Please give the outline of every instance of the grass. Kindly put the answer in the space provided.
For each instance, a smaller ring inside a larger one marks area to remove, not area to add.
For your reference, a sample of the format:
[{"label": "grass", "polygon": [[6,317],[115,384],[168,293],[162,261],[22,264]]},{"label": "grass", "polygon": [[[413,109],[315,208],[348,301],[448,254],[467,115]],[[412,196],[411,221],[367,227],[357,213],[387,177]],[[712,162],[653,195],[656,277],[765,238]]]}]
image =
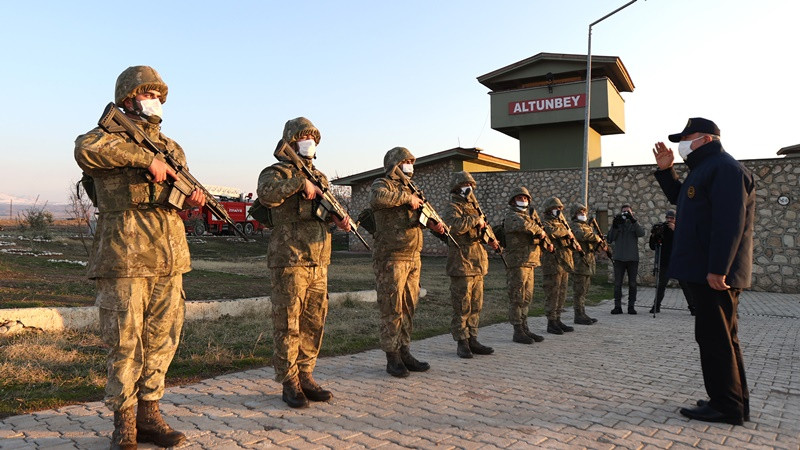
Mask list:
[{"label": "grass", "polygon": [[[102,399],[105,380],[105,347],[95,329],[57,333],[40,333],[28,332],[12,337],[0,337],[0,417],[75,403]],[[167,376],[168,385],[183,384],[226,373],[270,365],[273,341],[269,311],[253,311],[249,314],[186,323],[178,350]],[[253,244],[222,238],[189,239],[195,269],[186,276],[184,284],[189,299],[238,298],[268,295],[270,283],[265,257],[266,241],[263,237]],[[85,279],[85,267],[48,263],[40,257],[0,254],[0,297],[3,307],[16,307],[63,304],[93,304],[93,284]],[[329,309],[321,356],[350,354],[378,347],[379,316],[377,306],[349,299]],[[447,333],[452,312],[449,296],[449,278],[445,274],[445,257],[423,257],[421,283],[428,293],[420,302],[415,318],[414,340]],[[334,251],[329,269],[329,292],[342,292],[375,289],[370,255]],[[485,281],[484,308],[481,318],[481,326],[507,321],[508,306],[504,271],[501,260],[492,258]],[[612,286],[607,280],[605,265],[601,265],[588,295],[590,304],[612,297]],[[83,251],[82,245],[66,237],[58,237],[51,243],[41,243],[43,249],[58,245],[66,250],[56,259],[69,259]],[[537,269],[535,294],[530,316],[542,316],[543,294],[540,273]],[[24,294],[25,289],[34,293]]]}]

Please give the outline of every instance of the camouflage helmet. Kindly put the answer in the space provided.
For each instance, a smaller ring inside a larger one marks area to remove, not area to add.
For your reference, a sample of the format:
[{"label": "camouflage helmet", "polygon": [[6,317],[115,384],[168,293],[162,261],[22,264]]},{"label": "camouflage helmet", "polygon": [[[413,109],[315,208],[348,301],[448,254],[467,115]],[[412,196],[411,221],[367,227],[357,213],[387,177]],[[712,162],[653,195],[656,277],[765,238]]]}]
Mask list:
[{"label": "camouflage helmet", "polygon": [[474,188],[476,186],[476,182],[469,172],[465,171],[461,171],[457,172],[453,172],[451,175],[451,181],[450,188],[451,192],[455,192],[462,186],[468,184]]},{"label": "camouflage helmet", "polygon": [[563,204],[558,197],[549,197],[543,204],[542,209],[546,211],[557,208],[562,209],[563,209]]},{"label": "camouflage helmet", "polygon": [[117,106],[122,107],[125,99],[134,97],[139,94],[152,90],[156,90],[161,93],[160,100],[162,104],[166,102],[168,91],[168,87],[164,82],[156,70],[148,66],[131,66],[124,70],[117,78],[115,88],[115,102]]},{"label": "camouflage helmet", "polygon": [[283,139],[288,144],[297,141],[300,136],[311,134],[318,145],[322,137],[319,131],[311,121],[304,117],[297,117],[299,118],[292,119],[286,122],[283,133]]},{"label": "camouflage helmet", "polygon": [[577,216],[578,212],[582,210],[588,212],[587,208],[583,205],[577,202],[570,205],[570,217],[573,218]]},{"label": "camouflage helmet", "polygon": [[395,147],[390,150],[385,154],[384,159],[384,169],[387,174],[393,170],[395,166],[397,166],[401,162],[409,159],[415,162],[415,158],[409,150],[403,147]]},{"label": "camouflage helmet", "polygon": [[516,206],[514,198],[520,195],[523,195],[527,197],[529,202],[530,202],[532,198],[527,188],[523,186],[521,186],[512,191],[508,203],[513,206]]}]

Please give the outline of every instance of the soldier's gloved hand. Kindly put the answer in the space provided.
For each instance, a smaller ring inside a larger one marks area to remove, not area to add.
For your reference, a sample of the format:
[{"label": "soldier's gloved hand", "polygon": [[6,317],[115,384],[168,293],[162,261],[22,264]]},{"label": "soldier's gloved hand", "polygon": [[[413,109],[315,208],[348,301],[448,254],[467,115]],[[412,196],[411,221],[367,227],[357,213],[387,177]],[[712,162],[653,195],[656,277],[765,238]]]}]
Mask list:
[{"label": "soldier's gloved hand", "polygon": [[632,212],[629,215],[631,223],[636,223],[638,220],[634,215]]}]

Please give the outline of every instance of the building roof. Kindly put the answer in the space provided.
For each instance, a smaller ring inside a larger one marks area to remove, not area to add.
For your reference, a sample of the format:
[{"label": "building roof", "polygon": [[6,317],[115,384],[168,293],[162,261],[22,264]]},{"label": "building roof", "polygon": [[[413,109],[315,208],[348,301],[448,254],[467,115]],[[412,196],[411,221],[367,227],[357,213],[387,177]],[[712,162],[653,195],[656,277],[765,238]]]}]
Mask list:
[{"label": "building roof", "polygon": [[800,144],[795,144],[797,145],[794,145],[782,148],[776,153],[780,155],[795,157],[800,156]]},{"label": "building roof", "polygon": [[[503,170],[519,170],[520,166],[518,162],[513,161],[486,154],[479,148],[467,148],[458,147],[416,158],[415,166],[419,167],[442,162],[446,160],[452,159],[471,162]],[[380,177],[384,175],[384,168],[380,167],[368,171],[336,179],[331,181],[334,185],[354,185]]]},{"label": "building roof", "polygon": [[[478,77],[479,82],[493,91],[501,91],[520,88],[585,80],[587,55],[577,54],[566,54],[548,53],[544,52],[514,63]],[[630,92],[634,91],[634,85],[625,67],[619,57],[611,56],[592,55],[592,79],[604,77],[608,77],[620,92]]]}]

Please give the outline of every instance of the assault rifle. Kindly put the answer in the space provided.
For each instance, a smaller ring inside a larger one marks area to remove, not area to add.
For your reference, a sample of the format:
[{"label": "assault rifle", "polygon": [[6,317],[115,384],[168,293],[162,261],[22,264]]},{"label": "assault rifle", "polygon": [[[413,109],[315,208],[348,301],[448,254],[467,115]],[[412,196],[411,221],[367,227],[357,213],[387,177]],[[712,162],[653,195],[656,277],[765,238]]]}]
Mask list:
[{"label": "assault rifle", "polygon": [[396,165],[390,173],[390,175],[394,174],[403,184],[411,190],[413,194],[420,198],[423,202],[420,213],[419,221],[421,225],[427,227],[429,219],[435,221],[433,222],[441,223],[445,230],[444,234],[458,249],[460,247],[451,234],[450,229],[428,201],[424,195],[423,191],[407,176],[400,170],[399,166]]},{"label": "assault rifle", "polygon": [[544,236],[541,241],[542,246],[546,249],[554,249],[552,250],[547,250],[551,252],[551,253],[555,251],[555,247],[544,228],[544,226],[536,210],[532,209],[530,216],[536,225],[541,229]]},{"label": "assault rifle", "polygon": [[589,223],[595,231],[601,240],[601,244],[605,251],[605,252],[609,259],[613,259],[613,254],[611,249],[607,242],[605,237],[602,232],[597,222],[595,217],[592,217]]},{"label": "assault rifle", "polygon": [[[571,248],[576,251],[583,257],[585,257],[585,251],[581,247],[576,238],[572,234],[569,234],[565,237],[568,239],[568,243]],[[567,229],[571,233],[571,229],[568,223],[562,214],[558,214],[557,218]]]},{"label": "assault rifle", "polygon": [[289,160],[294,166],[304,174],[306,178],[310,181],[322,191],[318,204],[324,211],[315,211],[316,216],[324,220],[327,214],[332,214],[340,220],[347,218],[351,231],[369,251],[370,247],[358,230],[359,224],[353,221],[342,205],[336,199],[329,189],[300,158],[297,154],[285,141],[281,139],[274,154],[277,157],[282,157]]},{"label": "assault rifle", "polygon": [[[496,236],[486,216],[481,209],[476,198],[473,205],[476,209],[480,217],[484,220],[485,226],[481,231],[481,241],[485,244],[489,244],[493,241],[497,243],[498,247],[496,252],[500,257],[503,262],[505,267],[508,268],[507,262],[503,253],[504,250]],[[471,195],[474,200],[474,194]]]},{"label": "assault rifle", "polygon": [[[173,169],[176,175],[174,179],[168,179],[168,183],[172,186],[167,201],[170,206],[178,210],[182,209],[186,198],[198,189],[205,195],[207,208],[217,217],[226,222],[231,229],[245,239],[249,240],[242,230],[238,228],[225,209],[211,193],[182,165],[166,150],[152,141],[127,117],[112,102],[107,105],[98,123],[103,130],[109,133],[117,133],[124,132],[137,144],[156,154],[162,156],[165,163]],[[148,179],[152,180],[152,176],[147,172]]]}]

